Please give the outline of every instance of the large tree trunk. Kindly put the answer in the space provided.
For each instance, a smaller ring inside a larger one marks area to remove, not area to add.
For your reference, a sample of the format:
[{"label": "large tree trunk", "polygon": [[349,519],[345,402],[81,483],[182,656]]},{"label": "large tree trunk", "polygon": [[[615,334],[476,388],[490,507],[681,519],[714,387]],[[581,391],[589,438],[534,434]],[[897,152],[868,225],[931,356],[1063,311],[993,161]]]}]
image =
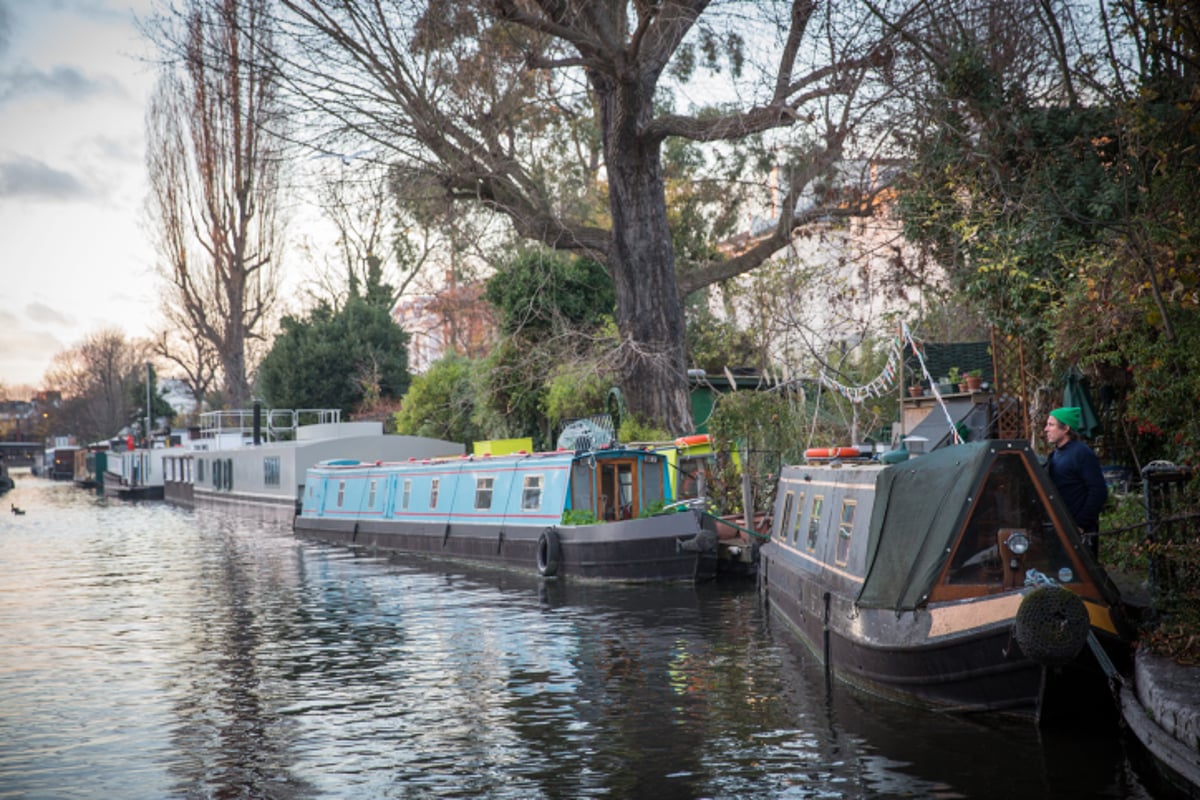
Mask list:
[{"label": "large tree trunk", "polygon": [[632,80],[613,87],[604,77],[592,76],[599,97],[612,219],[612,241],[608,264],[616,293],[616,319],[621,341],[620,365],[624,392],[631,412],[644,421],[667,425],[671,433],[682,434],[695,430],[687,396],[684,316],[676,278],[675,260],[666,211],[659,141],[641,136],[642,125],[652,117],[653,81],[646,87]]}]

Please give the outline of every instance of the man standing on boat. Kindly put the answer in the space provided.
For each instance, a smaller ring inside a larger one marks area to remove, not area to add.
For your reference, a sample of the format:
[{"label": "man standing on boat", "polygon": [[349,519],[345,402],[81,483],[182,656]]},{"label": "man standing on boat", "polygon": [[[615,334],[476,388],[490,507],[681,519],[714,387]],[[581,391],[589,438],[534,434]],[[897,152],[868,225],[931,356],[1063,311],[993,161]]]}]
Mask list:
[{"label": "man standing on boat", "polygon": [[1107,488],[1099,460],[1091,448],[1079,439],[1077,431],[1081,423],[1081,409],[1077,407],[1062,407],[1051,411],[1043,431],[1052,449],[1045,463],[1050,477],[1093,555],[1098,557],[1099,516],[1107,499]]}]

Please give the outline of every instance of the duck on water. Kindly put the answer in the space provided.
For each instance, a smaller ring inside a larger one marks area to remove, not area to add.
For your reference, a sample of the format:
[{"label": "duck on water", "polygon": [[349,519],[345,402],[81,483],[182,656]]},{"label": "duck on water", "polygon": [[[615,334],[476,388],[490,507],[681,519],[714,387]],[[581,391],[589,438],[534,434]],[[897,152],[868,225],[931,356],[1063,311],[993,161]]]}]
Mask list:
[{"label": "duck on water", "polygon": [[1132,629],[1125,616],[1118,591],[1091,555],[1027,442],[986,440],[948,446],[900,463],[821,457],[781,470],[771,537],[760,549],[759,585],[769,605],[826,664],[827,673],[874,693],[905,702],[944,710],[1000,712],[1039,720],[1097,703],[1128,665]]}]

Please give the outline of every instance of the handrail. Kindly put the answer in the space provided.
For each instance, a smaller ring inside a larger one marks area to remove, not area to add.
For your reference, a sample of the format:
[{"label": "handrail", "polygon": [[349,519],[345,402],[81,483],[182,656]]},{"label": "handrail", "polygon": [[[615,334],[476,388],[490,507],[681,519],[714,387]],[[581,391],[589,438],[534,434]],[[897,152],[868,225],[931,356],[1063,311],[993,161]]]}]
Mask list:
[{"label": "handrail", "polygon": [[[310,424],[335,424],[340,422],[341,409],[260,409],[260,433],[270,442],[283,433],[294,433],[300,426]],[[201,438],[216,438],[228,434],[248,434],[254,431],[255,409],[236,409],[205,412],[199,415]]]}]

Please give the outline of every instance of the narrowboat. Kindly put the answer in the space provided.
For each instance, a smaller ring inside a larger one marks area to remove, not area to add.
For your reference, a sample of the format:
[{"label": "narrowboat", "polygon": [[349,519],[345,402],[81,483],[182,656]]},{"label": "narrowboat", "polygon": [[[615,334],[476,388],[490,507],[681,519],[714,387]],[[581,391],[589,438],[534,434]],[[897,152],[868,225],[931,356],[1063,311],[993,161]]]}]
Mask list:
[{"label": "narrowboat", "polygon": [[[102,459],[103,469],[92,485],[99,484],[101,494],[125,500],[164,500],[165,461],[175,455],[166,442],[158,441],[152,448],[138,448],[126,450],[108,450]],[[77,455],[75,478],[76,485],[86,485],[91,474],[88,469],[88,455],[95,464],[95,455],[89,451],[80,451]]]},{"label": "narrowboat", "polygon": [[715,577],[718,554],[717,536],[688,501],[674,502],[667,459],[651,449],[606,445],[591,449],[564,449],[553,452],[467,455],[452,459],[426,458],[397,463],[365,463],[349,460],[330,460],[308,469],[301,512],[294,522],[297,534],[326,541],[375,549],[431,555],[532,571],[542,576],[636,582],[696,581]]},{"label": "narrowboat", "polygon": [[1088,551],[1037,458],[1025,441],[984,440],[949,446],[897,463],[830,455],[781,469],[770,540],[760,547],[760,586],[769,606],[824,663],[827,674],[868,691],[910,704],[961,712],[996,712],[1040,720],[1099,702],[1112,706],[1110,690],[1129,663],[1132,628],[1124,615],[1119,592]]}]

